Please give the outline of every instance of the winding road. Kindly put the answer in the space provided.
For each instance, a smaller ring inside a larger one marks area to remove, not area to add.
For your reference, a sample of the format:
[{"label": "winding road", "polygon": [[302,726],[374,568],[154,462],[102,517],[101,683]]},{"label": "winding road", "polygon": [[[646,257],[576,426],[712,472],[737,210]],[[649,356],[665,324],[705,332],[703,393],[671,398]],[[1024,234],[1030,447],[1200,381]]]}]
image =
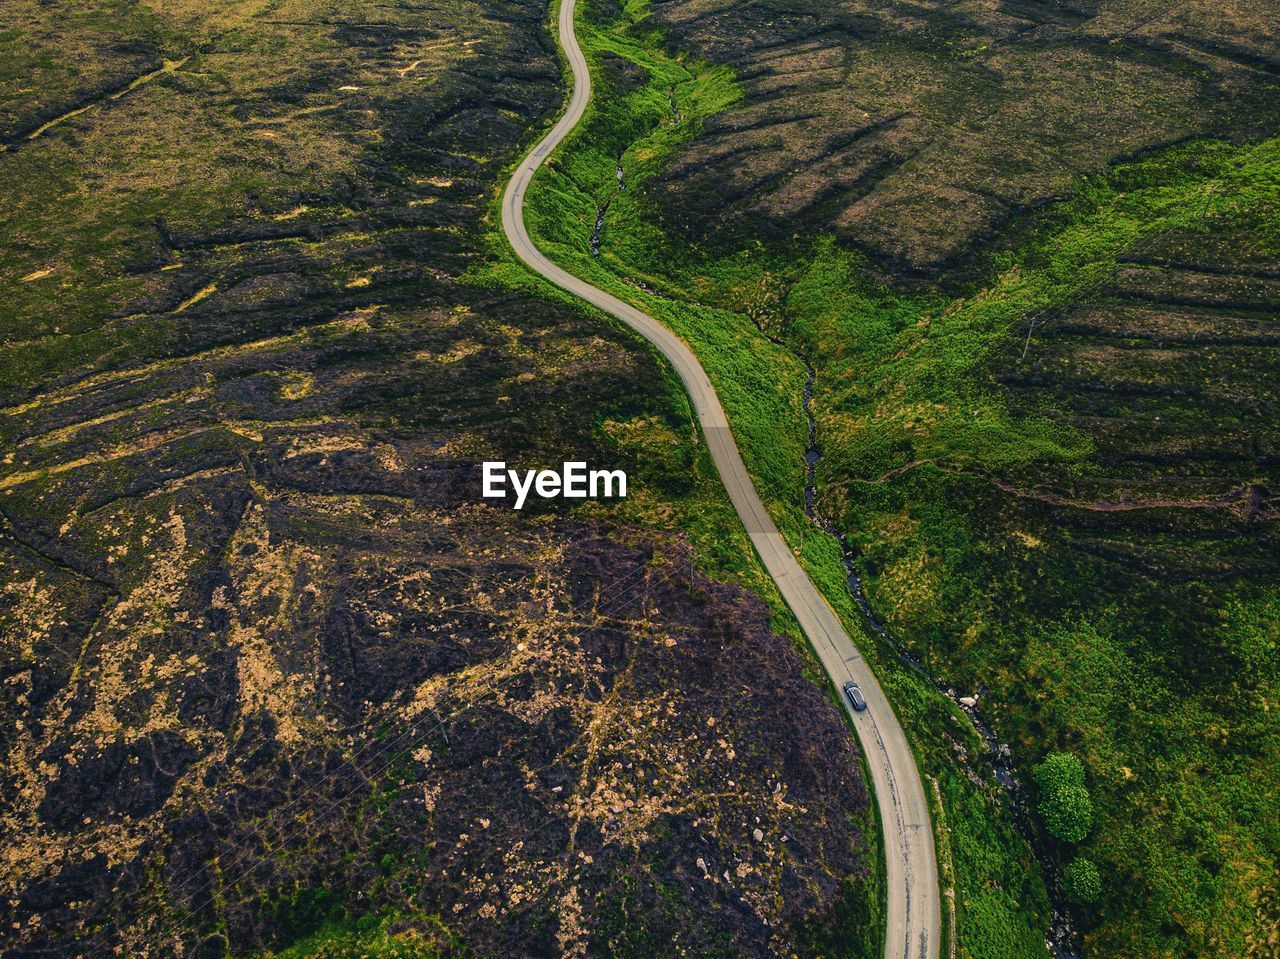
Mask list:
[{"label": "winding road", "polygon": [[590,97],[590,74],[574,31],[575,0],[562,0],[559,13],[559,41],[571,65],[574,83],[569,106],[545,138],[522,160],[506,189],[502,204],[502,224],[509,242],[526,265],[559,286],[616,317],[640,333],[661,352],[677,371],[696,411],[714,463],[757,552],[810,641],[830,679],[838,689],[851,679],[860,685],[869,707],[865,712],[848,711],[868,761],[883,830],[887,869],[886,959],[934,959],[938,957],[941,927],[939,889],[933,835],[925,792],[907,739],[874,675],[835,614],[795,558],[760,499],[740,455],[718,397],[696,355],[679,337],[649,315],[565,271],[538,250],[526,231],[522,214],[526,192],[538,168],[581,118]]}]

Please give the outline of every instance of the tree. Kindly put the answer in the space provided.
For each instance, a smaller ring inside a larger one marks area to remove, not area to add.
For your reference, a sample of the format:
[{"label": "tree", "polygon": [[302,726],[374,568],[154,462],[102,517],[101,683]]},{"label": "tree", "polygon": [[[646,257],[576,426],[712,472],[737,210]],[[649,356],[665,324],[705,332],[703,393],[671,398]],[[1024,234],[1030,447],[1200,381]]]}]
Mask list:
[{"label": "tree", "polygon": [[1078,758],[1071,754],[1054,752],[1033,769],[1033,777],[1039,787],[1041,796],[1038,807],[1041,818],[1050,834],[1065,842],[1076,843],[1085,838],[1092,826],[1093,813],[1091,800],[1085,782],[1084,769]]},{"label": "tree", "polygon": [[1079,903],[1086,904],[1095,902],[1101,897],[1101,880],[1099,872],[1095,864],[1087,858],[1077,857],[1065,867],[1063,874],[1063,884],[1065,891],[1070,898]]}]

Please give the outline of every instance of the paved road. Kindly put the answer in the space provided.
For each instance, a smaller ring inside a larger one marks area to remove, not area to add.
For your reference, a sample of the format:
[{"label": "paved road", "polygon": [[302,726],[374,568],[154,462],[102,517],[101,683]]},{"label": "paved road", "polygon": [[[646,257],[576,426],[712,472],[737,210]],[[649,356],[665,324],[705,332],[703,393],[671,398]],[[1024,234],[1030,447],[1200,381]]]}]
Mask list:
[{"label": "paved road", "polygon": [[522,218],[526,190],[539,166],[580,119],[590,97],[590,75],[574,31],[574,0],[561,0],[558,37],[572,67],[574,86],[568,108],[546,137],[525,157],[505,190],[502,208],[503,231],[519,256],[531,268],[563,288],[619,318],[656,346],[678,372],[695,408],[713,460],[754,545],[837,688],[850,679],[858,682],[870,707],[863,713],[849,711],[869,764],[883,828],[887,867],[888,912],[885,959],[934,959],[938,955],[941,919],[934,842],[925,793],[908,741],[874,675],[834,613],[794,557],[759,498],[743,462],[714,389],[694,352],[668,328],[634,307],[571,275],[542,254],[531,241]]}]

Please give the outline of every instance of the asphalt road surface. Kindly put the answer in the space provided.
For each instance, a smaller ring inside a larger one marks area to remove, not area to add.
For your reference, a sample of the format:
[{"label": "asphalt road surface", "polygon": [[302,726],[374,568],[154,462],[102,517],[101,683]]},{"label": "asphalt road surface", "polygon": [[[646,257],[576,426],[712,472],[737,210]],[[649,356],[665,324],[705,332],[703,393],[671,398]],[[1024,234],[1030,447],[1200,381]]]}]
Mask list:
[{"label": "asphalt road surface", "polygon": [[502,208],[503,231],[520,258],[532,269],[568,291],[622,320],[658,348],[679,374],[695,408],[714,463],[760,557],[813,646],[827,674],[838,689],[849,679],[859,683],[869,709],[854,713],[841,694],[866,755],[883,828],[887,867],[887,898],[886,959],[935,959],[939,950],[941,918],[934,843],[925,791],[906,737],[874,675],[828,604],[802,569],[761,502],[743,462],[717,396],[697,357],[681,339],[649,315],[573,276],[542,254],[531,240],[522,221],[526,190],[539,166],[581,118],[590,97],[590,75],[574,31],[574,0],[561,0],[558,38],[572,68],[574,84],[568,108],[544,139],[523,160],[506,188]]}]

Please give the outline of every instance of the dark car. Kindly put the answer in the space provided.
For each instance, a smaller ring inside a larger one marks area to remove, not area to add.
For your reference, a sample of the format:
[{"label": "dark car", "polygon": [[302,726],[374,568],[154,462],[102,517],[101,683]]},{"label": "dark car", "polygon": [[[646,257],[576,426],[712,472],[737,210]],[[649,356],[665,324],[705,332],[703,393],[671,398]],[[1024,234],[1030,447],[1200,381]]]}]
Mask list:
[{"label": "dark car", "polygon": [[858,685],[853,682],[848,682],[844,685],[843,689],[850,703],[855,711],[863,711],[867,709],[867,704]]}]

